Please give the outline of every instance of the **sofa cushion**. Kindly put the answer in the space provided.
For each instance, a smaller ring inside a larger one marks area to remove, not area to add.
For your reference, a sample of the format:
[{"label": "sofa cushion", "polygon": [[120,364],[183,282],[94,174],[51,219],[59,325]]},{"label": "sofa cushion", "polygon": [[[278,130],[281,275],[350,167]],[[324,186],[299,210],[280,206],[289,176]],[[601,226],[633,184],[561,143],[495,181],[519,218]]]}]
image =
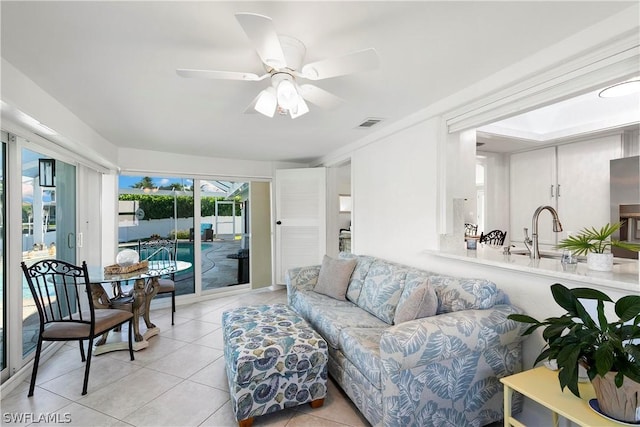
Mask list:
[{"label": "sofa cushion", "polygon": [[405,278],[409,268],[381,260],[376,260],[371,265],[365,279],[363,287],[358,300],[358,305],[365,310],[387,323],[392,324],[398,302],[403,291]]},{"label": "sofa cushion", "polygon": [[381,375],[380,340],[383,332],[387,328],[346,328],[342,330],[340,337],[340,344],[342,352],[345,356],[368,380],[377,389],[381,390]]},{"label": "sofa cushion", "polygon": [[357,263],[350,280],[347,290],[346,298],[351,301],[357,304],[363,284],[370,267],[373,262],[374,258],[369,256],[360,256],[350,253],[342,252],[338,255],[342,259],[356,259]]},{"label": "sofa cushion", "polygon": [[372,327],[379,328],[388,327],[387,324],[376,317],[364,311],[354,304],[347,301],[344,302],[332,299],[326,296],[310,291],[302,291],[299,298],[297,299],[295,308],[311,325],[317,332],[325,338],[330,346],[334,348],[339,348],[340,333],[344,328],[355,327],[367,328]]},{"label": "sofa cushion", "polygon": [[319,272],[318,280],[316,285],[314,291],[339,300],[346,300],[345,296],[351,275],[356,265],[356,259],[334,259],[324,254],[323,262]]},{"label": "sofa cushion", "polygon": [[429,278],[421,274],[417,274],[413,272],[409,272],[405,280],[405,286],[397,306],[394,318],[394,324],[397,324],[416,319],[432,316],[436,314],[438,306],[438,299],[434,289],[430,284]]},{"label": "sofa cushion", "polygon": [[302,290],[295,293],[289,302],[295,311],[307,320],[312,319],[315,308],[319,306],[328,307],[352,307],[355,305],[348,301],[337,300],[310,290]]},{"label": "sofa cushion", "polygon": [[473,309],[487,309],[493,307],[502,295],[494,283],[483,279],[462,278],[447,276],[431,276],[430,281],[438,297],[439,303],[437,314],[447,313],[464,310]]}]

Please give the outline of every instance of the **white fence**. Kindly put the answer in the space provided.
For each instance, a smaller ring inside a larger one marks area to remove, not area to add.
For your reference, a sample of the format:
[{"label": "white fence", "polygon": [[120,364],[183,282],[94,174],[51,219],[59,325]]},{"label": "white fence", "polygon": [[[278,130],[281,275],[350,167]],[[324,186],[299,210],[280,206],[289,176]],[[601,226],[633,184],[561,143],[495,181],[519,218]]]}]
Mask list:
[{"label": "white fence", "polygon": [[[157,234],[163,237],[168,237],[175,228],[175,221],[171,218],[166,219],[127,221],[121,221],[119,225],[118,234],[118,242],[126,242],[135,241],[148,238],[153,234]],[[218,217],[218,229],[216,229],[215,215],[210,217],[201,217],[202,224],[212,224],[214,231],[214,235],[221,236],[230,236],[234,234],[234,221],[235,223],[235,233],[239,234],[243,233],[243,218],[239,216],[234,217],[228,216],[222,216]],[[194,228],[193,222],[193,218],[179,218],[177,222],[177,227],[178,231],[184,231],[188,232],[190,228]],[[199,234],[199,227],[197,227],[195,232]]]}]

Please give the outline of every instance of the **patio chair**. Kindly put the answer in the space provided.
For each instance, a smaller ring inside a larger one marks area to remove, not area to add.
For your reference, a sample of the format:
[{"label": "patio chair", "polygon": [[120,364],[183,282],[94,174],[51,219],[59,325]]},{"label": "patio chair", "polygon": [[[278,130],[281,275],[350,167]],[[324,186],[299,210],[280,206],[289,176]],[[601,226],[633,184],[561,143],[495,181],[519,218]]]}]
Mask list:
[{"label": "patio chair", "polygon": [[[139,241],[138,250],[140,256],[140,260],[144,260],[164,262],[168,264],[176,260],[177,244],[176,240],[160,239],[155,240]],[[171,317],[172,321],[171,324],[174,325],[175,302],[175,274],[171,273],[168,278],[164,277],[158,280],[159,286],[158,294],[162,294],[171,293],[171,302],[172,312]]]},{"label": "patio chair", "polygon": [[[95,309],[93,302],[86,262],[80,267],[60,260],[48,259],[37,262],[29,267],[23,261],[21,265],[38,311],[40,321],[37,344],[28,397],[33,396],[43,341],[78,341],[82,360],[86,362],[82,394],[86,396],[93,346],[95,338],[129,321],[128,338],[130,357],[134,361],[132,341],[132,312],[116,309]],[[89,340],[86,359],[83,340]]]},{"label": "patio chair", "polygon": [[492,245],[495,245],[499,246],[503,245],[508,231],[493,230],[486,234],[482,233],[479,240],[480,243],[488,243]]},{"label": "patio chair", "polygon": [[477,235],[477,231],[478,225],[476,224],[469,223],[465,223],[465,237],[471,236],[475,236]]}]

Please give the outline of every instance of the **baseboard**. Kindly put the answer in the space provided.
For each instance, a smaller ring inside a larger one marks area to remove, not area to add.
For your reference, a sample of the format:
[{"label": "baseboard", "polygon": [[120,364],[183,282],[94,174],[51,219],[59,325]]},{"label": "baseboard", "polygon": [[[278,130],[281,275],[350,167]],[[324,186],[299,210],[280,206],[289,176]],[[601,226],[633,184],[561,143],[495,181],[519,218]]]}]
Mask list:
[{"label": "baseboard", "polygon": [[[22,382],[30,380],[30,376],[32,372],[34,360],[32,359],[24,365],[13,375],[0,385],[0,395],[3,398],[10,393],[16,388],[21,385]],[[40,366],[55,354],[64,344],[64,342],[50,342],[52,343],[42,350],[40,357]]]}]

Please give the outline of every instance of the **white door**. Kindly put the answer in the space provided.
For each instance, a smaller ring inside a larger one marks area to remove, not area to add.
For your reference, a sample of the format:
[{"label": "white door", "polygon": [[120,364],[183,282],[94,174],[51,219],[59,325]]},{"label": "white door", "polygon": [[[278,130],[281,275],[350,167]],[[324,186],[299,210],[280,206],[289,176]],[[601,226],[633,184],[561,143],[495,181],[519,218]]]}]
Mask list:
[{"label": "white door", "polygon": [[[555,208],[556,180],[555,147],[551,147],[532,151],[514,154],[510,156],[510,234],[506,239],[512,242],[523,242],[524,233],[523,228],[528,228],[529,238],[532,233],[532,217],[536,208],[542,205],[550,205]],[[552,216],[546,211],[539,216],[538,228],[539,244],[555,244],[555,234],[552,228]]]},{"label": "white door", "polygon": [[309,168],[307,169],[288,169],[276,171],[275,194],[276,206],[275,245],[276,283],[284,284],[285,273],[290,268],[320,264],[326,251],[326,168]]}]

